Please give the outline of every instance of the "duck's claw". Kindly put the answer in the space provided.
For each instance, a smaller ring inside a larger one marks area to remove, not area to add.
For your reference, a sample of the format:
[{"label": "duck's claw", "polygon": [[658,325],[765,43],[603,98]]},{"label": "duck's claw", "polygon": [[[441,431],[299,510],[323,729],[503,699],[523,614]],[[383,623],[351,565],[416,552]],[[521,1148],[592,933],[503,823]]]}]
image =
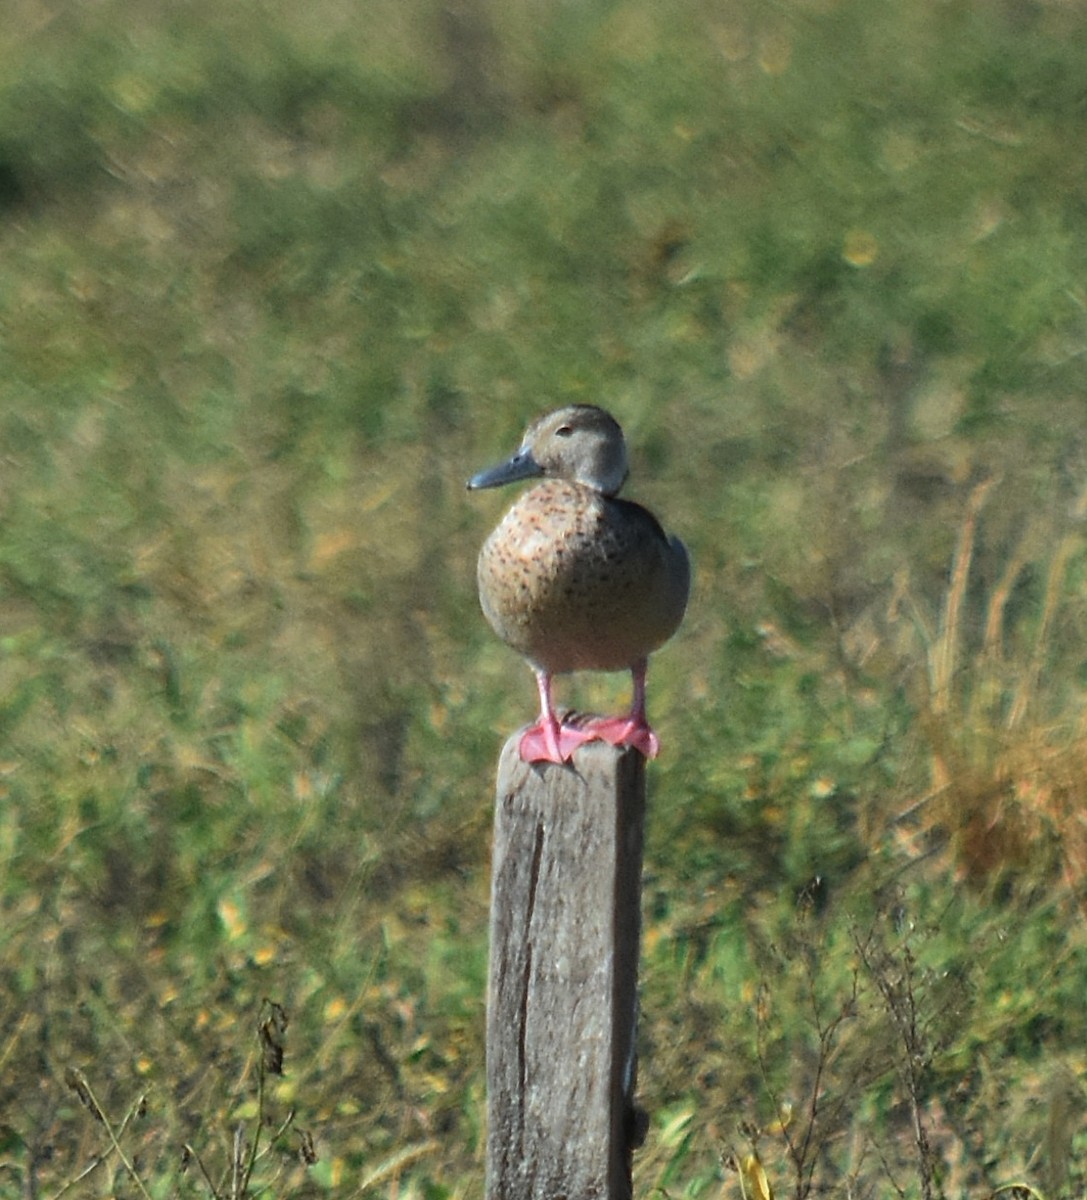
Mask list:
[{"label": "duck's claw", "polygon": [[542,720],[525,731],[520,740],[519,753],[522,760],[529,763],[540,762],[553,762],[561,765],[569,762],[575,750],[584,743],[595,739],[597,735],[589,730],[556,721],[552,723]]},{"label": "duck's claw", "polygon": [[659,753],[660,747],[659,738],[643,718],[628,715],[620,717],[595,718],[588,721],[583,730],[588,734],[588,738],[605,741],[616,747],[634,747],[647,759],[654,759]]}]

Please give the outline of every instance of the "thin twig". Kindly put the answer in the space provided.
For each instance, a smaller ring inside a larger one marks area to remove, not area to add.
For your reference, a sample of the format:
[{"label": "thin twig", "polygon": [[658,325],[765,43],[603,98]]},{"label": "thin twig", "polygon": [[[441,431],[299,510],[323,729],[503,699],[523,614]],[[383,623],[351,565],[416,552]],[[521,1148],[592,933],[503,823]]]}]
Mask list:
[{"label": "thin twig", "polygon": [[[80,1097],[88,1101],[93,1112],[105,1128],[114,1150],[142,1196],[147,1200],[152,1200],[133,1164],[120,1146],[118,1136],[99,1102],[84,1073],[76,1068],[70,1068],[71,1076],[76,1082]],[[120,1130],[122,1135],[133,1114],[143,1106],[146,1096],[141,1096],[125,1118]]]},{"label": "thin twig", "polygon": [[[261,1134],[264,1127],[265,1114],[264,1109],[266,1072],[264,1055],[262,1053],[258,1060],[258,1076],[256,1128],[249,1147],[248,1157],[241,1177],[241,1190],[237,1194],[236,1200],[240,1200],[247,1195],[253,1172],[258,1159]],[[236,1144],[236,1162],[238,1157]]]},{"label": "thin twig", "polygon": [[858,954],[877,986],[889,1015],[898,1032],[904,1053],[898,1056],[898,1069],[909,1103],[915,1143],[918,1154],[918,1166],[923,1200],[934,1200],[934,1183],[933,1156],[923,1115],[921,1077],[931,1064],[917,1023],[918,1011],[913,986],[914,958],[908,946],[904,947],[901,973],[894,979],[894,962],[884,951],[878,962],[873,961],[867,946],[856,941]]},{"label": "thin twig", "polygon": [[232,1165],[231,1200],[242,1200],[245,1186],[242,1182],[243,1174],[242,1169],[244,1126],[240,1123],[235,1129],[232,1148]]},{"label": "thin twig", "polygon": [[219,1191],[212,1179],[200,1155],[191,1144],[185,1143],[183,1147],[184,1151],[196,1162],[198,1168],[214,1199],[215,1200],[221,1200]]}]

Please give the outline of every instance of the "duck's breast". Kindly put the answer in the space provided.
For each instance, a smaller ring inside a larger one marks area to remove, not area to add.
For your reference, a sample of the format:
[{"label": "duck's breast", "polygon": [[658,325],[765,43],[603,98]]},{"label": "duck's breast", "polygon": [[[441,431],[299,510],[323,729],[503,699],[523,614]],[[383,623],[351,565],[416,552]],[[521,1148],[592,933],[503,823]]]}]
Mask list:
[{"label": "duck's breast", "polygon": [[684,613],[690,583],[687,552],[677,538],[668,539],[651,513],[632,502],[608,498],[583,485],[550,479],[530,490],[517,501],[485,543],[479,559],[479,586],[482,609],[499,636],[533,663],[554,673],[583,669],[622,670],[648,655],[674,634]]}]

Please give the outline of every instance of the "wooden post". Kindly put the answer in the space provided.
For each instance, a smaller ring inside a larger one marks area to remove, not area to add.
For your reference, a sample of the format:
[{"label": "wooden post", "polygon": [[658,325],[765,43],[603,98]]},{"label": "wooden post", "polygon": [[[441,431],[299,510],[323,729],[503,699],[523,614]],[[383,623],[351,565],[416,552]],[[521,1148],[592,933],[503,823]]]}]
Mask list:
[{"label": "wooden post", "polygon": [[486,1200],[631,1200],[631,1152],[644,1136],[644,1118],[633,1106],[641,880],[645,801],[645,763],[640,753],[593,741],[579,748],[571,765],[525,764],[518,756],[518,734],[505,745],[499,763],[493,861],[487,1044],[488,1123]]}]

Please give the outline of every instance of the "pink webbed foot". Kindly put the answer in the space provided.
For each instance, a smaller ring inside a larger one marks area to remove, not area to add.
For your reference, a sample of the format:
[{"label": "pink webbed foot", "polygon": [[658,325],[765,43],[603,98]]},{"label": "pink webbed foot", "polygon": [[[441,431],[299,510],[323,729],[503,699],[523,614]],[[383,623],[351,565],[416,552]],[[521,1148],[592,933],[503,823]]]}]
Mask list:
[{"label": "pink webbed foot", "polygon": [[554,710],[551,694],[551,675],[539,668],[536,673],[541,705],[540,720],[522,735],[519,745],[519,753],[522,761],[568,763],[576,749],[588,741],[601,740],[617,747],[634,747],[647,759],[655,758],[659,752],[659,739],[647,722],[645,706],[646,662],[642,660],[632,666],[634,696],[630,712],[622,717],[591,718],[560,722]]},{"label": "pink webbed foot", "polygon": [[522,734],[519,746],[519,754],[522,760],[529,763],[540,762],[552,762],[562,765],[569,762],[575,750],[586,741],[594,740],[595,735],[588,730],[559,722],[547,722],[542,720]]},{"label": "pink webbed foot", "polygon": [[551,692],[551,674],[538,668],[536,674],[541,706],[540,720],[522,735],[519,744],[519,757],[526,762],[553,762],[561,765],[568,763],[578,746],[594,736],[575,724],[559,721],[553,706]]},{"label": "pink webbed foot", "polygon": [[596,718],[586,722],[585,730],[591,738],[605,741],[616,747],[634,747],[647,759],[654,759],[659,753],[660,747],[659,738],[644,719],[633,715],[622,716],[622,717]]},{"label": "pink webbed foot", "polygon": [[597,718],[586,722],[586,727],[594,737],[618,747],[634,747],[647,759],[653,759],[658,755],[660,747],[659,739],[648,723],[646,716],[645,689],[647,664],[645,660],[641,660],[632,665],[633,697],[630,713],[621,717]]}]

